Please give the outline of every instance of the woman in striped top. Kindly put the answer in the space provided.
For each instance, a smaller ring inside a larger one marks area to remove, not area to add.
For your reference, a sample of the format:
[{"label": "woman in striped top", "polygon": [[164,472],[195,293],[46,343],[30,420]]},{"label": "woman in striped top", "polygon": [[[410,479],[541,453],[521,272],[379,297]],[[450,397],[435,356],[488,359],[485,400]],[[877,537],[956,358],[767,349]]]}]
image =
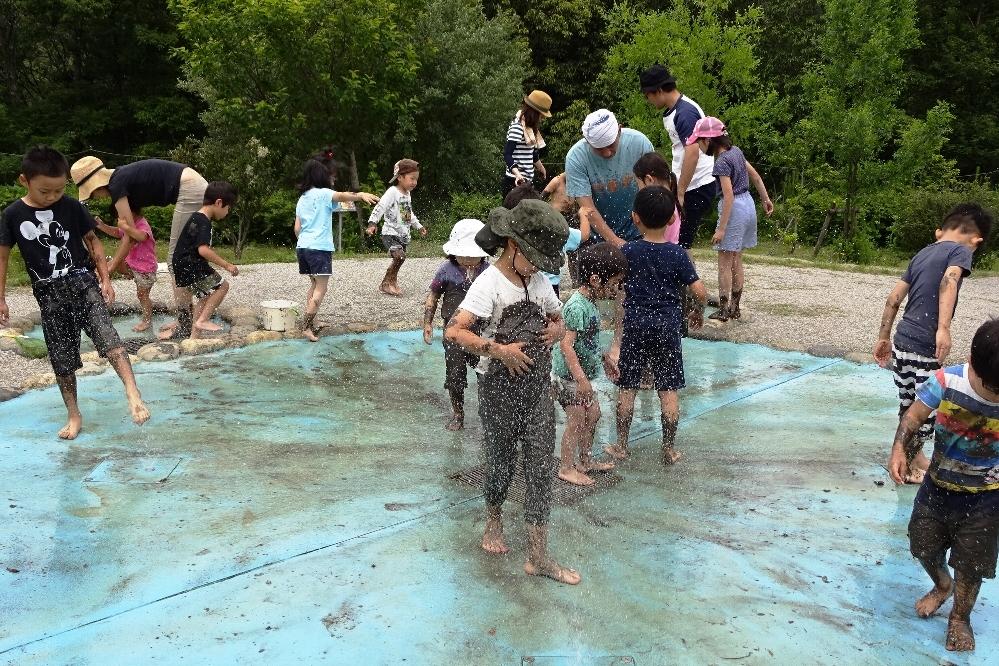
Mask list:
[{"label": "woman in striped top", "polygon": [[547,179],[546,169],[541,161],[541,153],[546,144],[540,132],[541,119],[551,117],[551,97],[542,91],[534,90],[524,98],[521,108],[511,122],[507,131],[504,155],[506,166],[502,190],[503,197],[516,186],[525,183],[532,183],[536,174],[543,180]]}]

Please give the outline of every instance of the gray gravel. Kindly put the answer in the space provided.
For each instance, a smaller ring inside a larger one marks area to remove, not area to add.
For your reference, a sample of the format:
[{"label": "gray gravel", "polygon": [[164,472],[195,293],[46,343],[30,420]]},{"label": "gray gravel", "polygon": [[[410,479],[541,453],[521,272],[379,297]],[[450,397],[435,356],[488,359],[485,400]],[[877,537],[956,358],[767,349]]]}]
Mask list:
[{"label": "gray gravel", "polygon": [[[708,329],[710,335],[736,341],[758,343],[777,348],[809,351],[821,346],[838,353],[870,351],[875,339],[885,299],[897,277],[761,264],[747,264],[747,286],[743,300],[744,319]],[[390,260],[382,259],[338,259],[320,318],[335,324],[364,323],[420,326],[422,306],[431,279],[442,259],[412,258],[401,268],[400,285],[406,295],[400,298],[385,296],[376,289]],[[224,305],[255,306],[266,299],[285,299],[303,302],[308,280],[298,274],[297,264],[247,264],[231,282],[233,286]],[[953,360],[965,359],[976,327],[989,316],[999,316],[999,277],[972,278],[963,284],[953,327]],[[0,352],[0,387],[18,387],[28,376],[51,370],[46,360],[30,361],[12,353]],[[29,288],[12,289],[7,298],[13,318],[38,309]],[[716,287],[716,265],[711,261],[699,261],[697,267],[711,293]],[[115,288],[120,301],[136,304],[134,286],[128,281],[115,281]],[[171,303],[167,278],[163,275],[152,291],[154,301]]]}]

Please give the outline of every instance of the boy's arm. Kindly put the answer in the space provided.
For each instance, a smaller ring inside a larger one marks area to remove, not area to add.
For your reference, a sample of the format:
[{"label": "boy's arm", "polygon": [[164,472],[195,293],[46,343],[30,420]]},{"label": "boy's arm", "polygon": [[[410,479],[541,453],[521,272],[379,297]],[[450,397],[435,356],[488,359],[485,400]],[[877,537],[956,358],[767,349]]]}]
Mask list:
[{"label": "boy's arm", "polygon": [[914,442],[919,442],[915,435],[932,412],[932,408],[917,398],[904,414],[897,429],[888,463],[888,471],[893,481],[897,484],[903,484],[908,471],[909,460],[915,455],[915,451],[909,451]]},{"label": "boy's arm", "polygon": [[226,270],[233,276],[238,275],[238,267],[228,262],[221,257],[207,244],[203,244],[198,247],[198,252],[200,256],[210,263]]},{"label": "boy's arm", "polygon": [[699,279],[688,286],[692,294],[695,298],[701,307],[690,312],[688,319],[688,327],[695,330],[700,329],[703,324],[703,316],[704,308],[707,302],[707,290],[702,280]]},{"label": "boy's arm", "polygon": [[0,245],[0,326],[6,326],[9,320],[9,310],[5,299],[6,281],[11,246]]},{"label": "boy's arm", "polygon": [[768,193],[764,182],[762,178],[747,159],[746,164],[749,177],[758,193],[765,212],[768,217],[772,214],[774,207]]},{"label": "boy's arm", "polygon": [[[697,144],[696,143],[684,146],[684,152],[681,164],[681,172],[678,179],[678,190],[677,199],[680,206],[684,206],[684,201],[685,193],[693,177],[698,162],[700,157],[700,150]],[[681,135],[681,139],[685,142],[686,138]]]},{"label": "boy's arm", "polygon": [[109,275],[104,248],[102,243],[93,230],[89,230],[83,237],[83,241],[94,263],[103,297],[108,305],[114,304],[115,299],[115,293]]},{"label": "boy's arm", "polygon": [[579,218],[581,226],[584,220],[591,225],[591,230],[595,230],[605,241],[609,242],[618,247],[624,245],[625,241],[617,236],[611,229],[595,206],[592,196],[581,196],[575,198],[579,207]]},{"label": "boy's arm", "polygon": [[520,342],[503,345],[483,338],[470,330],[478,321],[478,317],[468,311],[459,308],[455,314],[448,323],[445,330],[445,340],[456,343],[467,351],[480,356],[485,356],[498,359],[504,364],[511,375],[517,376],[525,374],[533,364],[533,360],[522,351],[524,343]]},{"label": "boy's arm", "polygon": [[905,299],[910,287],[909,283],[903,280],[899,280],[889,295],[886,301],[878,334],[878,338],[873,349],[873,355],[876,361],[881,367],[886,368],[891,360],[891,344],[890,337],[893,323],[901,304]]},{"label": "boy's arm", "polygon": [[123,230],[106,224],[101,217],[94,215],[94,221],[98,229],[99,229],[104,233],[118,239],[122,238],[123,234]]},{"label": "boy's arm", "polygon": [[589,239],[591,232],[591,222],[589,216],[579,216],[579,229],[581,236],[581,243],[585,242]]},{"label": "boy's arm", "polygon": [[961,266],[953,265],[947,268],[941,281],[939,290],[938,323],[936,334],[936,357],[938,362],[942,364],[951,351],[951,335],[950,328],[964,271]]},{"label": "boy's arm", "polygon": [[433,324],[436,314],[439,298],[438,294],[431,290],[428,294],[425,303],[423,319],[424,325],[424,340],[426,344],[431,344],[433,332]]}]

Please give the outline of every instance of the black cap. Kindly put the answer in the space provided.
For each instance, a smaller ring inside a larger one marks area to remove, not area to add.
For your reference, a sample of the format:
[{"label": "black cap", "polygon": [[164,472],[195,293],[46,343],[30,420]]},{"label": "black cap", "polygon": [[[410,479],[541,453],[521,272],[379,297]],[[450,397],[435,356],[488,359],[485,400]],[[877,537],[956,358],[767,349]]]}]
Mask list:
[{"label": "black cap", "polygon": [[653,92],[669,85],[675,86],[676,81],[665,66],[659,63],[657,63],[639,74],[640,85],[642,92]]}]

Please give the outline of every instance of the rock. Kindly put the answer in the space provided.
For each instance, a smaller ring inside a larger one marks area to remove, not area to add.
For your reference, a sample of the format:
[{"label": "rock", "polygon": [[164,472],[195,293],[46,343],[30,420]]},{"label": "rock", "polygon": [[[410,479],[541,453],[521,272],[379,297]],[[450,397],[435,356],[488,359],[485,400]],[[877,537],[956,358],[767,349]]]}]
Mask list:
[{"label": "rock", "polygon": [[145,345],[137,350],[137,356],[145,361],[165,361],[177,358],[181,352],[181,344],[167,341],[162,341]]},{"label": "rock", "polygon": [[232,306],[232,307],[220,309],[219,313],[222,318],[233,323],[235,319],[249,319],[258,320],[258,308],[246,306]]},{"label": "rock", "polygon": [[422,325],[411,321],[397,321],[389,324],[386,328],[390,331],[405,331],[414,330],[422,328]]},{"label": "rock", "polygon": [[179,345],[181,352],[186,355],[192,355],[203,354],[217,351],[223,349],[226,344],[226,340],[222,338],[204,338],[202,339],[186,339],[181,341]]},{"label": "rock", "polygon": [[260,321],[256,316],[246,317],[235,317],[227,320],[233,328],[239,327],[240,328],[249,328],[253,330],[259,329]]},{"label": "rock", "polygon": [[348,331],[346,326],[341,324],[331,324],[322,328],[317,331],[317,335],[320,337],[326,337],[346,334]]},{"label": "rock", "polygon": [[362,322],[353,322],[347,324],[347,330],[352,333],[367,333],[375,331],[378,328],[375,324]]},{"label": "rock", "polygon": [[47,387],[55,384],[56,379],[53,372],[47,372],[34,375],[29,377],[22,383],[21,388],[24,390],[28,390]]},{"label": "rock", "polygon": [[713,326],[706,324],[696,331],[692,330],[688,332],[688,338],[711,341],[722,341],[727,340],[727,332],[723,326]]},{"label": "rock", "polygon": [[24,316],[17,317],[10,317],[7,328],[16,329],[22,334],[32,330],[35,326],[34,322],[30,317]]},{"label": "rock", "polygon": [[28,313],[27,318],[29,318],[35,326],[41,325],[41,312],[36,310]]},{"label": "rock", "polygon": [[273,341],[277,341],[282,339],[282,333],[277,331],[258,330],[250,333],[245,336],[245,340],[246,344],[250,345]]},{"label": "rock", "polygon": [[283,332],[282,337],[284,339],[304,339],[304,335],[301,329],[295,328],[297,329],[288,330]]},{"label": "rock", "polygon": [[97,351],[92,351],[81,354],[81,361],[85,363],[106,364],[107,360],[101,356]]},{"label": "rock", "polygon": [[235,335],[230,333],[229,335],[224,336],[226,349],[237,349],[246,346],[245,335]]},{"label": "rock", "polygon": [[19,348],[18,353],[22,356],[32,359],[40,359],[44,358],[49,354],[44,340],[34,338],[20,337],[14,339]]},{"label": "rock", "polygon": [[249,334],[259,329],[255,326],[233,326],[228,332],[230,336],[244,337]]},{"label": "rock", "polygon": [[806,350],[806,352],[811,355],[825,358],[843,358],[850,350],[833,345],[823,344],[811,345]]},{"label": "rock", "polygon": [[12,352],[21,355],[21,351],[16,339],[8,336],[0,336],[0,351]]},{"label": "rock", "polygon": [[844,359],[850,362],[862,365],[870,364],[874,362],[872,354],[870,352],[852,351],[844,355]]},{"label": "rock", "polygon": [[103,373],[105,369],[104,365],[91,362],[84,362],[81,368],[76,371],[76,376],[89,376]]},{"label": "rock", "polygon": [[20,396],[23,392],[12,389],[0,387],[0,402],[4,402]]}]

